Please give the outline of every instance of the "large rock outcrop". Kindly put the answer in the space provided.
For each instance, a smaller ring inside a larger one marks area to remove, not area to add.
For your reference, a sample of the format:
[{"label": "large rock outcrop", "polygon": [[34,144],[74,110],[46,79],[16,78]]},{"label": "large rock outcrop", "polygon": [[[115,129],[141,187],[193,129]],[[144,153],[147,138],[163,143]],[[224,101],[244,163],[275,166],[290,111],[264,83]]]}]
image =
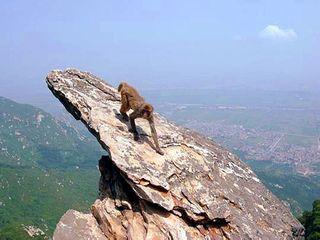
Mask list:
[{"label": "large rock outcrop", "polygon": [[[120,99],[116,89],[94,75],[74,69],[68,69],[64,71],[56,70],[49,73],[46,79],[49,88],[75,118],[82,121],[109,154],[100,158],[99,165],[101,173],[99,197],[92,206],[91,212],[106,239],[273,239],[302,239],[303,227],[292,215],[287,207],[266,188],[248,166],[237,157],[202,135],[169,122],[159,114],[155,114],[155,120],[161,146],[166,155],[162,156],[155,152],[147,121],[141,119],[136,122],[143,139],[139,142],[134,142],[132,134],[127,130],[130,126],[119,117]],[[54,240],[68,239],[61,226],[69,229],[80,238],[81,232],[76,233],[69,215],[68,226],[63,218],[57,226],[54,236]],[[96,231],[94,226],[89,226],[91,221],[86,221],[81,231],[92,236],[87,232]],[[101,239],[100,231],[95,239]],[[73,221],[79,221],[76,216]],[[87,239],[85,235],[81,239]]]}]

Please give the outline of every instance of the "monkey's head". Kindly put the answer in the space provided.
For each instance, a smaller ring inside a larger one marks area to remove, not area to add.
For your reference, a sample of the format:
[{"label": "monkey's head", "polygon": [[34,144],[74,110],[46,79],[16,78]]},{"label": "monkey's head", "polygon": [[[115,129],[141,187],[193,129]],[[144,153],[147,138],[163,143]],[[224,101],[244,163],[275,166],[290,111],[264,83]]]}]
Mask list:
[{"label": "monkey's head", "polygon": [[141,115],[142,115],[141,117],[148,120],[149,119],[152,117],[153,110],[153,106],[152,105],[148,103],[144,103],[142,106]]}]

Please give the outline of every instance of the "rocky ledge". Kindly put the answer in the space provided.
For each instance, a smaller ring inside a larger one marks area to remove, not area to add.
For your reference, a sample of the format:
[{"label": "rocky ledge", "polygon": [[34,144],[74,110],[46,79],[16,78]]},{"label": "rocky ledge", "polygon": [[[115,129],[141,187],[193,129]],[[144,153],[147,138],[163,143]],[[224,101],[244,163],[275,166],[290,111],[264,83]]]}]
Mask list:
[{"label": "rocky ledge", "polygon": [[99,168],[101,173],[99,197],[91,207],[91,215],[69,210],[58,223],[53,239],[57,240],[66,239],[94,239],[263,239],[302,239],[304,230],[302,226],[292,215],[289,209],[264,186],[250,168],[237,157],[211,140],[193,131],[177,126],[158,114],[154,114],[160,145],[165,153],[163,157],[155,152],[147,121],[141,119],[136,121],[141,137],[139,142],[134,141],[132,134],[127,130],[131,127],[119,116],[120,98],[115,88],[92,74],[74,69],[68,69],[64,71],[56,70],[49,73],[46,79],[48,87],[75,118],[82,121],[108,153],[99,160]]}]

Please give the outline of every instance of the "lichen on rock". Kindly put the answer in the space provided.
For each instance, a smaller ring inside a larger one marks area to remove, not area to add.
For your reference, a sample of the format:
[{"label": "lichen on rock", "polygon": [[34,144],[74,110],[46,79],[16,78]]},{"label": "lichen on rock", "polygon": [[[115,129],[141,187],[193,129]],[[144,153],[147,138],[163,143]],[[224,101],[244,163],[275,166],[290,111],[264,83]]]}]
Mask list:
[{"label": "lichen on rock", "polygon": [[73,69],[68,69],[64,71],[56,70],[49,73],[46,79],[49,88],[52,92],[75,118],[82,121],[109,155],[100,159],[100,197],[92,206],[92,214],[107,239],[282,239],[302,239],[303,227],[292,215],[289,209],[264,186],[250,168],[237,157],[211,140],[197,133],[169,122],[159,114],[155,114],[155,121],[161,147],[165,153],[164,156],[157,154],[152,143],[147,120],[137,119],[138,130],[141,136],[141,142],[134,141],[127,122],[123,121],[119,115],[120,97],[114,88],[101,79],[89,73]]}]

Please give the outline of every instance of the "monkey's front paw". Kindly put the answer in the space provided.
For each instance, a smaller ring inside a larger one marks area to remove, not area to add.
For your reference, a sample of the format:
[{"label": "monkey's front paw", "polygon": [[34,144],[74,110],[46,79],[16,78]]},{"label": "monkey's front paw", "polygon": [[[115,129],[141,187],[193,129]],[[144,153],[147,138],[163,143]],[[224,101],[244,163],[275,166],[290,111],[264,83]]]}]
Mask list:
[{"label": "monkey's front paw", "polygon": [[134,134],[134,139],[135,141],[139,141],[140,140],[140,136],[138,134]]}]

